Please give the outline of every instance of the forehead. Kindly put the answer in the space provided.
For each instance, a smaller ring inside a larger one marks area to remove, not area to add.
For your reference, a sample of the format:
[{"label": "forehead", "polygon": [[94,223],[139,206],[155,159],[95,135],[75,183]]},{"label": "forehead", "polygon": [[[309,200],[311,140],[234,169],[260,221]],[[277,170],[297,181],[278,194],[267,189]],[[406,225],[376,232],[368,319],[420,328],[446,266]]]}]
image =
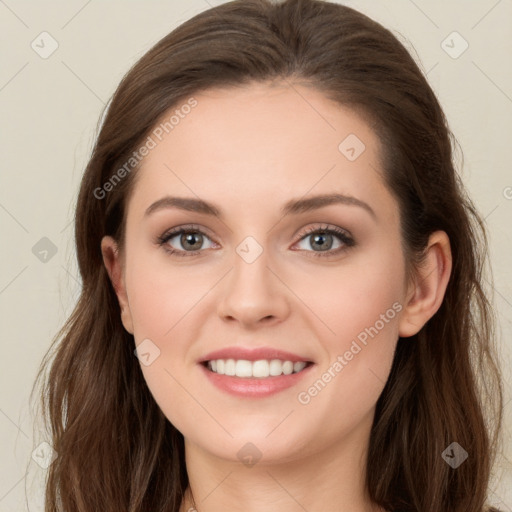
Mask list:
[{"label": "forehead", "polygon": [[[166,113],[155,126],[151,134],[154,146],[144,158],[137,177],[133,199],[140,206],[165,194],[206,197],[220,203],[227,201],[262,208],[262,200],[271,198],[284,203],[290,196],[299,197],[309,193],[341,192],[368,197],[386,191],[380,173],[378,137],[360,116],[351,110],[332,101],[312,87],[284,82],[275,84],[254,84],[233,88],[207,90],[193,96],[194,103],[186,99]],[[192,108],[179,108],[189,104],[195,104]]]}]

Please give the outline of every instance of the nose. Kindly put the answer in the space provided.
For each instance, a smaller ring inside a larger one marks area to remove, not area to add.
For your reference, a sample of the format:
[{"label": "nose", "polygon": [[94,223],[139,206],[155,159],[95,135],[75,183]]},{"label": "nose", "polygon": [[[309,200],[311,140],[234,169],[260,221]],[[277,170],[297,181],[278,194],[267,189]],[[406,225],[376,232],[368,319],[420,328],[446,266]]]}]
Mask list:
[{"label": "nose", "polygon": [[254,329],[260,326],[269,326],[280,323],[290,315],[290,304],[287,287],[278,276],[275,270],[271,270],[267,264],[266,251],[250,264],[236,254],[234,260],[234,267],[226,278],[218,305],[218,316],[226,322],[237,322],[245,328]]}]

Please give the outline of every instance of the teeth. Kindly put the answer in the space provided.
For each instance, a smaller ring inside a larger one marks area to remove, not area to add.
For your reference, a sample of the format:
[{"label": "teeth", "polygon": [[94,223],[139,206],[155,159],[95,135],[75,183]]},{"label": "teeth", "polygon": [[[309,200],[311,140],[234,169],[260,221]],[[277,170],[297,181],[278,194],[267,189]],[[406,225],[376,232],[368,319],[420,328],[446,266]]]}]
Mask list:
[{"label": "teeth", "polygon": [[270,375],[269,368],[269,362],[266,360],[259,360],[254,362],[244,361],[238,361],[237,365],[243,362],[248,368],[247,375],[242,375],[237,372],[237,376],[242,377],[267,377]]},{"label": "teeth", "polygon": [[250,362],[246,360],[237,360],[235,366],[235,372],[234,374],[239,377],[249,377],[253,376],[253,370],[251,362]]},{"label": "teeth", "polygon": [[224,370],[224,374],[229,376],[233,376],[235,375],[236,367],[236,363],[234,359],[228,359],[225,361]]},{"label": "teeth", "polygon": [[265,378],[271,376],[289,375],[293,373],[297,373],[303,370],[306,366],[306,362],[300,362],[284,361],[275,359],[271,360],[259,360],[255,361],[226,359],[228,360],[219,359],[217,360],[208,361],[208,367],[211,371],[222,375],[235,376],[243,378],[257,377],[258,378]]}]

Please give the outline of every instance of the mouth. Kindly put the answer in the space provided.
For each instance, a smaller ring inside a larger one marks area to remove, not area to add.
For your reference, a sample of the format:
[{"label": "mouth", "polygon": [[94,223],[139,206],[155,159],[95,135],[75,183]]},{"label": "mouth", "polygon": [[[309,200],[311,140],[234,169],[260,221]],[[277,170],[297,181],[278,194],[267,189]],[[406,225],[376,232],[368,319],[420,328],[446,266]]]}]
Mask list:
[{"label": "mouth", "polygon": [[207,370],[218,375],[223,375],[245,379],[255,378],[260,379],[264,379],[272,377],[286,376],[299,373],[313,364],[311,361],[294,361],[278,359],[262,359],[253,361],[245,359],[212,359],[201,363]]},{"label": "mouth", "polygon": [[202,370],[207,382],[223,392],[239,398],[250,399],[265,398],[295,387],[312,371],[316,363],[307,356],[284,351],[269,347],[252,348],[237,346],[233,346],[209,353],[197,361]]}]

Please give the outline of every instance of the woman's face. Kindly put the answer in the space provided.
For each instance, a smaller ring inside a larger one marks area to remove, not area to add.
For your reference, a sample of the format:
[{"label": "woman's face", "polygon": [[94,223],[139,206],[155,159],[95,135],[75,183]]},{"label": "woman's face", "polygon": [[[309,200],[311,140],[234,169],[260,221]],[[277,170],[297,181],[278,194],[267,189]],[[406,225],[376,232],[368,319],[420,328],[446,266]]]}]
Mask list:
[{"label": "woman's face", "polygon": [[[211,90],[194,96],[197,104],[166,129],[156,127],[128,204],[120,296],[125,296],[124,324],[134,335],[143,374],[160,409],[190,443],[212,455],[231,460],[291,461],[334,447],[368,434],[376,403],[388,377],[403,315],[402,306],[408,295],[400,233],[398,204],[382,181],[376,134],[354,113],[325,98],[319,91],[301,86],[253,85],[238,89]],[[207,367],[212,359],[215,369],[236,375],[217,374]]]}]

